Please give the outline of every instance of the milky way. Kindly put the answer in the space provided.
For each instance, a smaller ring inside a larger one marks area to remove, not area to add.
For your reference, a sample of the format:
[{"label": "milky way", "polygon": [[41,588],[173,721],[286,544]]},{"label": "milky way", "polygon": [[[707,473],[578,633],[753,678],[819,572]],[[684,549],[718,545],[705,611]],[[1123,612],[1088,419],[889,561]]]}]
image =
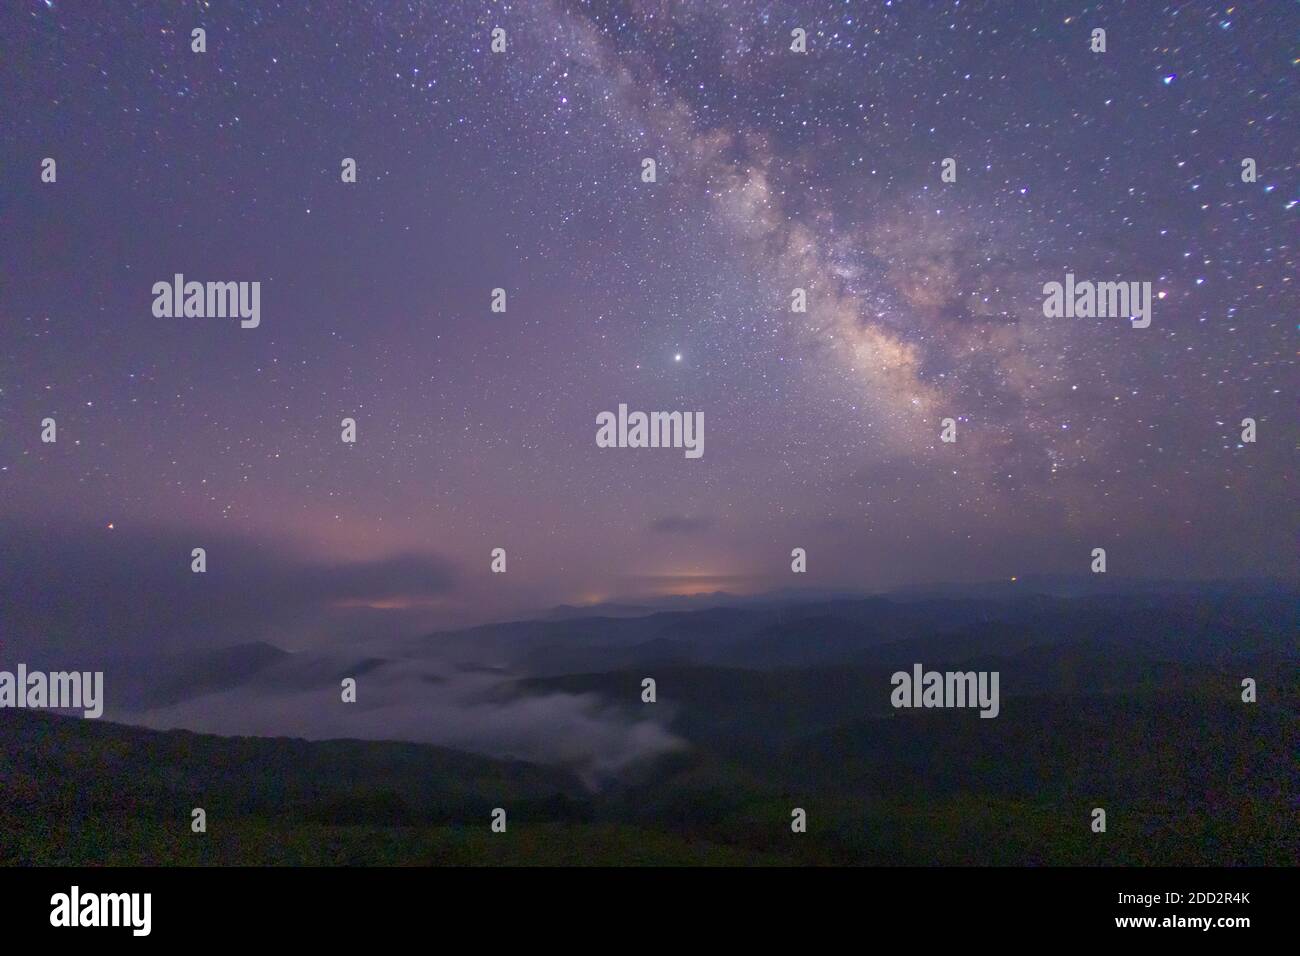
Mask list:
[{"label": "milky way", "polygon": [[[223,542],[229,568],[282,568],[262,602],[343,601],[438,622],[497,618],[564,601],[791,586],[790,549],[808,550],[807,586],[881,589],[926,582],[1087,573],[1091,548],[1106,547],[1115,577],[1294,576],[1295,227],[1299,149],[1294,4],[1090,4],[653,2],[537,3],[327,3],[308,15],[270,3],[186,7],[13,3],[3,12],[3,249],[0,459],[11,585],[76,593],[146,579],[166,592],[171,555],[186,573],[190,546]],[[701,410],[708,423],[705,455],[595,447],[595,416],[618,407]],[[1150,282],[1157,296],[1149,329],[1120,318],[1045,318],[1042,286],[1065,277]],[[153,316],[150,287],[174,276],[261,282],[261,323]],[[224,603],[255,619],[232,575]],[[489,551],[507,549],[509,573],[489,574]],[[341,418],[357,420],[357,444],[339,442]],[[57,419],[58,443],[42,444],[40,421]],[[339,181],[343,158],[356,158],[357,183]],[[57,182],[41,182],[42,158],[57,159]],[[207,30],[207,52],[190,51],[192,28]],[[939,441],[942,419],[957,421],[957,441]],[[509,294],[504,314],[489,309],[494,288]],[[790,310],[794,288],[807,290],[807,312]],[[790,50],[793,29],[806,30],[807,53]],[[1258,441],[1240,441],[1246,417],[1257,421]],[[1106,29],[1106,52],[1089,49],[1095,28]],[[1244,158],[1256,160],[1258,180],[1242,182]]]}]

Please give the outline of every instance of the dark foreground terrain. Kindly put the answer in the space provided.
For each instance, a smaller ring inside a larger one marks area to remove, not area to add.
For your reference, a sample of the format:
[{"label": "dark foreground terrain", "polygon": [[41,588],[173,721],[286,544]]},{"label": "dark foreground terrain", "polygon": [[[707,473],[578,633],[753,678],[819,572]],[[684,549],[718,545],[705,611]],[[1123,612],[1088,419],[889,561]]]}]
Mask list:
[{"label": "dark foreground terrain", "polygon": [[[641,763],[596,784],[575,769],[503,760],[416,743],[219,736],[139,728],[12,709],[0,714],[0,864],[626,864],[1293,865],[1300,861],[1300,724],[1292,596],[1273,601],[1219,596],[990,602],[839,603],[752,612],[742,625],[717,609],[665,615],[659,626],[692,638],[675,645],[645,619],[594,619],[611,632],[632,627],[638,639],[621,644],[619,668],[519,677],[516,694],[590,693],[637,718],[641,677],[655,675],[663,720],[689,746]],[[973,710],[897,710],[889,706],[889,675],[915,661],[943,669],[999,670],[1002,713],[985,721]],[[1248,675],[1258,683],[1258,703],[1242,703],[1240,683]],[[490,831],[492,808],[507,809],[507,833]],[[807,833],[791,832],[791,809],[807,811]],[[195,806],[208,814],[205,835],[189,829]],[[725,631],[737,654],[724,653],[707,635]],[[1106,833],[1089,828],[1095,806],[1106,810]],[[569,624],[549,622],[552,639]],[[593,618],[570,623],[589,633]]]}]

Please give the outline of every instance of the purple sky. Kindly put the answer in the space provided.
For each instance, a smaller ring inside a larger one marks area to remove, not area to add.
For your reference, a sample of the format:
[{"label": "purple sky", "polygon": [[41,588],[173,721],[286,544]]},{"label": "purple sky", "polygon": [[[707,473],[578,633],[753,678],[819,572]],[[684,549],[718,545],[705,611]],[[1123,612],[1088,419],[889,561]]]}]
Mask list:
[{"label": "purple sky", "polygon": [[[206,12],[148,4],[10,3],[0,15],[5,134],[0,139],[0,323],[0,490],[4,580],[27,639],[96,640],[112,602],[160,640],[207,627],[214,641],[238,628],[305,640],[323,608],[380,629],[500,618],[562,602],[801,585],[879,590],[917,582],[1088,572],[1090,549],[1105,546],[1114,576],[1295,576],[1296,107],[1293,6],[1101,4],[1080,20],[1077,5],[790,2],[325,4],[311,16],[259,1]],[[1158,298],[1149,330],[1116,318],[1044,318],[1043,284],[1078,278],[1151,282]],[[706,453],[595,447],[596,414],[618,407],[704,412]],[[199,281],[260,281],[261,326],[220,318],[154,318],[151,286],[178,273]],[[207,577],[189,574],[190,547],[208,548]],[[808,549],[808,574],[790,574],[791,548]],[[488,573],[493,547],[507,549],[508,573]],[[1087,49],[1095,26],[1108,29],[1108,53]],[[788,50],[794,27],[808,30],[809,53]],[[358,421],[356,445],[340,442],[341,418]],[[1258,421],[1258,442],[1240,444],[1242,418]],[[956,444],[937,440],[947,416],[959,420]],[[790,311],[792,288],[808,289],[808,312]],[[488,51],[492,27],[506,29],[506,53]],[[357,183],[340,182],[342,158],[357,159]],[[207,53],[190,52],[193,27],[207,29]],[[641,182],[642,158],[657,159],[657,183]],[[40,442],[44,417],[57,419],[57,443]],[[1241,182],[1242,158],[1257,160],[1258,182]],[[45,156],[57,159],[57,183],[40,182]],[[940,182],[943,158],[957,159],[957,182]],[[496,287],[507,289],[507,312],[489,311]]]}]

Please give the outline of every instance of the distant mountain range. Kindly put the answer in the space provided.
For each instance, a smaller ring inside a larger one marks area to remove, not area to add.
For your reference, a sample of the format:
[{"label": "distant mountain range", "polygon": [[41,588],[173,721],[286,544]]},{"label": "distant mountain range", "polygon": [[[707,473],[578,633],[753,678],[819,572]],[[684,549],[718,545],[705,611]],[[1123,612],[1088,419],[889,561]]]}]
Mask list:
[{"label": "distant mountain range", "polygon": [[[992,595],[904,596],[785,595],[685,610],[619,606],[600,614],[560,609],[546,618],[294,654],[259,642],[157,659],[104,659],[107,719],[99,723],[13,709],[0,712],[0,862],[457,862],[1273,864],[1300,862],[1295,812],[1300,803],[1300,594],[1281,585],[1134,588],[1126,593],[1061,595],[1030,587]],[[890,703],[891,673],[914,665],[1000,673],[1001,713],[988,721],[969,710],[896,710]],[[511,839],[493,839],[487,815],[497,805],[509,810]],[[187,829],[192,806],[207,808],[212,830],[202,838]],[[1097,835],[1087,826],[1094,806],[1108,810],[1108,831]],[[338,687],[345,676],[357,680],[357,703],[342,703]],[[808,811],[808,834],[789,831],[793,807]],[[1243,703],[1241,681],[1256,682],[1258,701]],[[656,680],[656,703],[641,698],[645,677]]]}]

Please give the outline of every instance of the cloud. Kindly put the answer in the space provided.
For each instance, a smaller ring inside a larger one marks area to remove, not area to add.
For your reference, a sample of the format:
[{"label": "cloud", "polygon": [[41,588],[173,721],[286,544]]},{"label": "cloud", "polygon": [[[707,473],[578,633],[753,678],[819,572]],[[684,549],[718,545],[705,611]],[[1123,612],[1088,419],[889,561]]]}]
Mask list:
[{"label": "cloud", "polygon": [[[115,528],[77,524],[37,528],[18,524],[0,527],[9,554],[22,557],[0,563],[0,592],[6,595],[0,657],[10,658],[25,648],[43,653],[85,650],[101,654],[130,654],[162,648],[228,644],[263,638],[284,643],[288,635],[319,633],[322,618],[360,608],[429,607],[457,595],[459,576],[449,561],[433,554],[402,554],[371,561],[325,562],[285,546],[259,544],[236,536],[158,528]],[[206,573],[191,572],[191,551],[198,546],[206,549]]]},{"label": "cloud", "polygon": [[650,523],[650,530],[657,533],[690,535],[704,532],[713,527],[715,522],[712,518],[680,515],[670,515],[656,519]]},{"label": "cloud", "polygon": [[[403,740],[437,745],[491,756],[557,765],[573,770],[593,788],[631,765],[686,746],[660,723],[649,719],[633,720],[598,695],[551,692],[531,694],[518,691],[516,676],[496,669],[475,669],[434,659],[363,659],[334,654],[301,653],[288,656],[236,687],[194,696],[166,706],[132,710],[108,710],[107,717],[158,729],[179,728],[226,735],[289,736],[311,739]],[[347,676],[356,677],[357,695],[355,703],[342,703],[340,681]]]},{"label": "cloud", "polygon": [[[419,655],[406,658],[391,639],[419,625],[402,610],[468,599],[459,574],[445,558],[430,554],[403,554],[371,561],[323,562],[286,546],[259,545],[234,536],[156,528],[125,529],[71,524],[41,529],[11,524],[0,528],[9,553],[23,558],[0,565],[0,592],[6,595],[0,632],[0,663],[105,670],[106,718],[159,729],[179,728],[218,734],[404,740],[570,767],[592,786],[636,762],[684,745],[657,721],[635,720],[596,694],[521,693],[516,682],[527,674],[504,666],[486,638],[471,645],[441,646],[436,636],[419,642]],[[356,704],[342,704],[340,679],[356,677],[359,690]],[[207,572],[191,572],[191,549],[207,549]],[[284,655],[255,642],[313,648]],[[393,617],[408,626],[392,628]]]}]

